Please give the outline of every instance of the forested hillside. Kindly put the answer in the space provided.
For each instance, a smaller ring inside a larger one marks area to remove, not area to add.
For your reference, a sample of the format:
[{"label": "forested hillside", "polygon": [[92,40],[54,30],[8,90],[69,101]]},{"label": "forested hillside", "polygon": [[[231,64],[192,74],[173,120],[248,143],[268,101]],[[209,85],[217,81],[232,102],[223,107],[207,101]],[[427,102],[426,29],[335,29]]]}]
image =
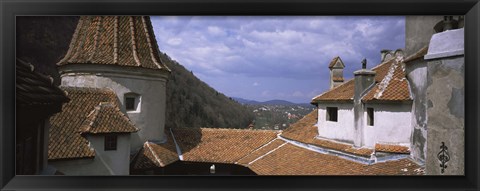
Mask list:
[{"label": "forested hillside", "polygon": [[[166,127],[207,127],[230,128],[246,128],[254,118],[253,113],[245,107],[212,88],[197,78],[180,64],[173,60],[166,53],[160,53],[161,58],[172,71],[170,78],[167,84]],[[67,50],[72,36],[78,21],[78,17],[17,17],[17,23],[16,27],[17,33],[17,57],[25,60],[33,64],[40,72],[54,77],[57,84],[60,82],[59,75],[55,65],[63,57]]]}]

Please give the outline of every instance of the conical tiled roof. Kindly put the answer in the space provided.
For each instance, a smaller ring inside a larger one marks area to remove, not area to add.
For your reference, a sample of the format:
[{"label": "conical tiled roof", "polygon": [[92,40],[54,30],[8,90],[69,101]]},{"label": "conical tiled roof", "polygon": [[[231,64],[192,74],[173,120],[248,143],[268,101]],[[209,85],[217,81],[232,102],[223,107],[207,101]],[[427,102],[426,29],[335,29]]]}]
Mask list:
[{"label": "conical tiled roof", "polygon": [[161,62],[159,55],[159,49],[154,34],[151,22],[149,16],[82,16],[80,19],[66,55],[57,65],[61,66],[71,64],[98,64],[113,65],[137,67],[170,71],[166,65]]}]

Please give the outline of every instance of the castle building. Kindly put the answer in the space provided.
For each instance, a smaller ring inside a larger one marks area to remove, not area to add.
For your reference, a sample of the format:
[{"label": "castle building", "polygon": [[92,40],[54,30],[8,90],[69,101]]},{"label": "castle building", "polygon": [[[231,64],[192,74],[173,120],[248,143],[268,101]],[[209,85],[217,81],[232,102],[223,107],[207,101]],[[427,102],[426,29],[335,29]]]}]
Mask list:
[{"label": "castle building", "polygon": [[164,142],[165,109],[166,99],[166,83],[170,70],[160,61],[158,46],[156,42],[150,19],[146,16],[83,16],[79,21],[68,51],[64,58],[57,63],[61,79],[61,86],[100,88],[109,88],[113,90],[120,103],[120,110],[127,114],[139,131],[132,134],[131,141],[132,151],[136,151],[147,141]]},{"label": "castle building", "polygon": [[366,68],[366,60],[364,60],[362,69],[354,72],[354,78],[323,93],[313,98],[312,103],[318,106],[318,138],[323,138],[352,144],[357,147],[375,148],[381,145],[389,145],[407,150],[410,146],[411,132],[410,121],[412,100],[408,82],[405,77],[404,66],[401,61],[403,57],[403,51],[396,50],[391,57],[385,57],[385,51],[382,51],[382,62],[370,70]]},{"label": "castle building", "polygon": [[61,76],[61,86],[69,95],[71,101],[63,106],[63,111],[51,119],[52,127],[50,131],[49,162],[60,171],[68,175],[126,175],[130,173],[129,167],[130,157],[140,150],[146,142],[160,143],[167,141],[164,132],[166,96],[166,84],[170,71],[161,61],[150,18],[146,16],[81,16],[65,57],[57,63],[58,69]]}]

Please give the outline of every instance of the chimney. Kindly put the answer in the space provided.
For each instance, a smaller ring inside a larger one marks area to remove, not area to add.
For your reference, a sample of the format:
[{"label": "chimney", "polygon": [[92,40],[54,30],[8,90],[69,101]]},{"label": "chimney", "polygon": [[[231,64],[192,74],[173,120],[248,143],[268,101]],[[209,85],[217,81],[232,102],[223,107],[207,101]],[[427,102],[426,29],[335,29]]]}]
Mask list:
[{"label": "chimney", "polygon": [[387,60],[392,57],[392,50],[384,49],[382,50],[381,51],[381,58],[380,63],[382,63],[386,60]]},{"label": "chimney", "polygon": [[333,58],[329,65],[330,73],[330,89],[331,89],[343,83],[344,81],[343,74],[343,70],[345,66],[343,62],[339,56],[338,56],[334,58]]},{"label": "chimney", "polygon": [[363,124],[364,114],[364,109],[362,104],[361,99],[365,93],[366,90],[371,87],[372,83],[374,85],[376,72],[367,69],[366,64],[367,66],[367,60],[363,58],[362,62],[362,69],[354,72],[354,84],[355,82],[354,91],[354,128],[355,133],[354,142],[354,146],[359,147],[363,146],[364,142],[363,137],[363,130],[364,122]]}]

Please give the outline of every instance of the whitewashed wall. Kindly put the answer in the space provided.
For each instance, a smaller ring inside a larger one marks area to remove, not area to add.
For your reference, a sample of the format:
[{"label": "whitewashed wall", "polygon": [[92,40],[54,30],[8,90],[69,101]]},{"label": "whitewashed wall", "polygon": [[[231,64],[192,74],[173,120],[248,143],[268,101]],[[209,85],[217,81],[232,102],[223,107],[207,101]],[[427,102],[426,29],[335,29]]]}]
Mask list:
[{"label": "whitewashed wall", "polygon": [[[317,125],[319,134],[319,137],[337,140],[349,143],[353,143],[354,133],[354,122],[353,103],[319,103],[318,108],[318,121]],[[326,107],[338,107],[338,118],[337,122],[329,121],[326,120]]]},{"label": "whitewashed wall", "polygon": [[[365,146],[368,147],[373,148],[376,143],[401,143],[404,145],[410,145],[410,143],[412,132],[411,119],[412,121],[411,107],[411,103],[395,104],[390,104],[383,103],[379,104],[364,104],[365,107],[374,107],[374,126],[367,126],[367,120],[365,120],[364,129],[364,134]],[[365,119],[367,118],[366,108],[364,114]]]},{"label": "whitewashed wall", "polygon": [[[164,130],[165,121],[166,89],[166,75],[154,70],[140,70],[136,68],[125,69],[124,67],[109,67],[94,65],[87,66],[77,65],[71,65],[61,69],[62,86],[84,87],[105,88],[111,88],[117,95],[119,100],[122,105],[121,111],[127,114],[131,120],[140,131],[132,134],[131,140],[132,144],[131,151],[134,152],[140,149],[145,141],[156,141],[160,142],[165,139]],[[131,92],[141,95],[141,112],[125,112],[124,94]],[[84,69],[88,72],[83,72]]]},{"label": "whitewashed wall", "polygon": [[129,175],[130,145],[130,134],[119,134],[117,138],[117,150],[109,151],[104,151],[104,135],[88,135],[87,138],[90,142],[91,145],[95,150],[96,157],[92,159],[78,159],[55,161],[49,161],[49,165],[54,166],[58,171],[62,172],[67,175]]}]

